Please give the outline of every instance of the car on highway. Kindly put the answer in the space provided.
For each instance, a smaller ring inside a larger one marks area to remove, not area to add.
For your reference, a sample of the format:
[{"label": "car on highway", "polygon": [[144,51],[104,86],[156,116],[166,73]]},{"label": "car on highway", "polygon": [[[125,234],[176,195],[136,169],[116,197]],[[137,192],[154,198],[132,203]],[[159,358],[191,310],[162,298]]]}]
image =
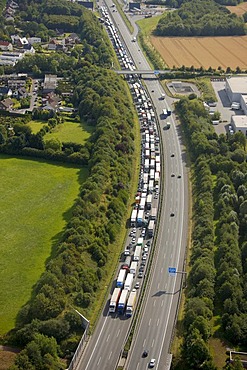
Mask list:
[{"label": "car on highway", "polygon": [[145,246],[143,249],[144,252],[147,253],[148,253],[148,247]]},{"label": "car on highway", "polygon": [[142,355],[143,358],[144,356],[144,358],[148,356],[148,351],[146,350],[145,349]]},{"label": "car on highway", "polygon": [[178,175],[178,178],[181,178],[181,175]]},{"label": "car on highway", "polygon": [[134,287],[135,289],[139,289],[140,287],[140,282],[137,282]]},{"label": "car on highway", "polygon": [[139,272],[138,274],[138,278],[143,278],[143,272]]},{"label": "car on highway", "polygon": [[175,174],[173,173],[172,172],[171,177],[175,177]]},{"label": "car on highway", "polygon": [[149,362],[149,367],[152,368],[155,366],[156,360],[155,359],[151,359],[150,364]]},{"label": "car on highway", "polygon": [[169,215],[172,217],[176,216],[175,215],[173,212]]},{"label": "car on highway", "polygon": [[175,156],[173,152],[171,155],[171,157],[174,157]]}]

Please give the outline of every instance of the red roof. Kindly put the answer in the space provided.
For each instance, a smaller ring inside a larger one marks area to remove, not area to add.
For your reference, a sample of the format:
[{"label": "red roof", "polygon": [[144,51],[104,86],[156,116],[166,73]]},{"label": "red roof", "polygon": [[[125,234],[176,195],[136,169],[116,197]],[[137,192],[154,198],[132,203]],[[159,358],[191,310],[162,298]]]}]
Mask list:
[{"label": "red roof", "polygon": [[4,41],[0,40],[0,45],[5,46],[11,45],[10,44],[10,42],[6,41]]}]

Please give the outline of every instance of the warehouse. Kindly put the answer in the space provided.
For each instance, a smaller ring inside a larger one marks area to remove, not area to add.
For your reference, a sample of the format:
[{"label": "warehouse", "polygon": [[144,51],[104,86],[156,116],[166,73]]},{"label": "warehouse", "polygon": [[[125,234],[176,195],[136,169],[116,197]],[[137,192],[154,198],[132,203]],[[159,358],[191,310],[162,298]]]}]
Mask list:
[{"label": "warehouse", "polygon": [[244,114],[247,115],[247,95],[241,95],[240,105],[242,110],[243,110]]},{"label": "warehouse", "polygon": [[231,123],[234,130],[234,132],[238,132],[238,131],[242,132],[246,137],[247,135],[247,116],[245,115],[237,116],[239,115],[233,115],[231,118]]},{"label": "warehouse", "polygon": [[241,101],[241,95],[243,95],[247,94],[247,77],[230,77],[226,79],[225,89],[229,99],[232,104],[232,102],[236,102],[240,103]]}]

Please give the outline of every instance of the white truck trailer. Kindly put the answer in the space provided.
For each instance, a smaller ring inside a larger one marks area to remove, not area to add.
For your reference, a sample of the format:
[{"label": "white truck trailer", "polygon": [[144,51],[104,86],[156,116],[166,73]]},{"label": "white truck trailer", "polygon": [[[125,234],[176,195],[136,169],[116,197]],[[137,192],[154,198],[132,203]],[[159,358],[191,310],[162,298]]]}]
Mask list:
[{"label": "white truck trailer", "polygon": [[140,258],[141,252],[142,245],[141,247],[141,245],[137,245],[135,249],[134,258],[133,256],[133,261],[137,261],[138,262]]},{"label": "white truck trailer", "polygon": [[134,278],[137,272],[138,264],[138,262],[136,261],[132,261],[131,266],[130,264],[130,269],[129,269],[131,274],[133,274]]},{"label": "white truck trailer", "polygon": [[117,277],[116,287],[119,288],[123,288],[125,279],[126,277],[127,270],[125,269],[121,269],[119,272],[118,279]]},{"label": "white truck trailer", "polygon": [[115,313],[121,293],[121,288],[115,288],[112,295],[110,302],[109,311],[111,313]]},{"label": "white truck trailer", "polygon": [[134,277],[134,275],[130,273],[128,273],[125,281],[124,288],[125,289],[129,291],[131,291],[133,283]]},{"label": "white truck trailer", "polygon": [[137,295],[137,291],[133,291],[135,292],[131,292],[127,303],[126,310],[126,315],[127,317],[131,317],[133,313],[135,307]]},{"label": "white truck trailer", "polygon": [[124,289],[121,294],[119,299],[118,306],[118,312],[119,314],[123,314],[126,306],[128,297],[129,295],[129,291]]}]

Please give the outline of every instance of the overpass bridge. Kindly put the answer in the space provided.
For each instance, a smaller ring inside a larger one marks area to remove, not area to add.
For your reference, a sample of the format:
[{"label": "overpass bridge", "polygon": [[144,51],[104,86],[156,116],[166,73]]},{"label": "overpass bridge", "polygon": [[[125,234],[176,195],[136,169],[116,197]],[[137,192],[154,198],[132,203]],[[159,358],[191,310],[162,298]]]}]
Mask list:
[{"label": "overpass bridge", "polygon": [[168,70],[140,70],[134,69],[136,70],[116,70],[115,72],[118,74],[127,75],[131,75],[135,74],[140,75],[157,75],[169,73],[172,71]]}]

